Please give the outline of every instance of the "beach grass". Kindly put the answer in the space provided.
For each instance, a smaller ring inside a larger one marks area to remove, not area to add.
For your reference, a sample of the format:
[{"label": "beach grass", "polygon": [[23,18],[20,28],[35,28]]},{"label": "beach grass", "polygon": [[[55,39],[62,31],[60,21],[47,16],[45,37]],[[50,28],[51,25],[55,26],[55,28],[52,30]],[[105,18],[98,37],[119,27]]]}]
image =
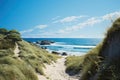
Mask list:
[{"label": "beach grass", "polygon": [[[120,66],[119,61],[120,59],[116,57],[113,59],[115,60],[109,59],[109,50],[111,50],[107,48],[110,48],[110,42],[116,39],[117,40],[119,39],[117,35],[119,35],[120,31],[120,18],[116,19],[118,20],[115,20],[111,27],[109,28],[106,34],[106,36],[101,43],[97,45],[94,49],[90,50],[87,54],[82,57],[84,58],[78,59],[80,58],[75,58],[75,56],[69,59],[69,56],[66,62],[67,64],[67,66],[66,71],[68,68],[71,72],[72,71],[76,68],[79,69],[79,67],[78,66],[74,68],[69,69],[69,63],[70,64],[71,64],[70,66],[80,65],[79,64],[83,67],[81,67],[81,73],[78,69],[77,72],[78,72],[77,74],[81,75],[80,80],[119,80],[120,78],[120,68],[119,68]],[[111,46],[113,50],[117,48],[115,48]],[[113,53],[112,53],[113,55],[115,54]],[[74,63],[75,63],[77,64],[72,64]],[[118,46],[117,44],[116,46]]]},{"label": "beach grass", "polygon": [[[42,49],[38,46],[32,43],[29,43],[21,39],[20,34],[20,33],[15,30],[11,30],[9,31],[5,29],[0,29],[0,80],[38,80],[37,73],[42,74],[40,75],[44,75],[43,67],[45,67],[43,63],[50,64],[54,61],[55,62],[59,57],[59,56],[52,54],[48,53],[46,50]],[[18,56],[15,56],[14,49],[15,51],[16,44],[18,44],[18,47],[20,51],[18,54],[17,52]]]},{"label": "beach grass", "polygon": [[32,67],[27,65],[25,62],[21,61],[19,61],[19,60],[9,56],[5,56],[7,57],[1,57],[0,60],[0,80],[38,80],[36,75]]},{"label": "beach grass", "polygon": [[89,51],[86,55],[80,56],[70,56],[66,58],[66,63],[65,61],[66,68],[66,72],[71,75],[82,75],[81,78],[81,80],[87,80],[88,78],[89,77],[93,75],[93,73],[94,75],[96,71],[97,71],[99,63],[101,62],[100,57],[98,57],[98,54],[102,44],[99,44],[97,47]]},{"label": "beach grass", "polygon": [[28,64],[32,66],[34,70],[42,75],[44,75],[44,73],[42,69],[44,67],[44,63],[49,64],[53,61],[56,61],[58,57],[58,56],[53,54],[49,54],[46,50],[40,48],[40,47],[35,45],[31,43],[25,42],[27,41],[21,41],[23,42],[19,42],[18,44],[21,51],[19,57],[23,60]]},{"label": "beach grass", "polygon": [[82,65],[84,58],[83,60],[84,56],[68,56],[66,59],[65,63],[66,67],[66,72],[70,75],[74,75],[79,73],[82,67]]}]

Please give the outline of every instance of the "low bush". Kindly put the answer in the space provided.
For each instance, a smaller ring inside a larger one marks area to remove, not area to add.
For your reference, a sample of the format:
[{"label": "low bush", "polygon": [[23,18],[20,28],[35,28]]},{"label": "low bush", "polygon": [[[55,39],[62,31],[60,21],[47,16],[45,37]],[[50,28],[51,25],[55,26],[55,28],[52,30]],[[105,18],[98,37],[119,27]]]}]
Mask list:
[{"label": "low bush", "polygon": [[69,56],[68,58],[67,56],[65,63],[66,67],[66,71],[69,75],[73,75],[77,74],[81,71],[82,67],[83,60],[84,56]]}]

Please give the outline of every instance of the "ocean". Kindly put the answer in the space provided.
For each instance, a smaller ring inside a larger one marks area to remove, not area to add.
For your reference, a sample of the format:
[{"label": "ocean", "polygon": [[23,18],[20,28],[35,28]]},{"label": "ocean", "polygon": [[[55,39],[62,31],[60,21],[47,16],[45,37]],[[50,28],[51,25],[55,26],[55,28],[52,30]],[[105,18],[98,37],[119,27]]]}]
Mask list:
[{"label": "ocean", "polygon": [[37,41],[46,40],[54,41],[56,43],[54,43],[50,45],[40,45],[38,46],[44,47],[44,46],[48,48],[46,49],[50,52],[54,51],[62,53],[63,52],[65,52],[70,55],[81,55],[85,54],[90,50],[93,48],[103,40],[99,38],[25,38],[23,39],[30,42],[34,42],[33,43]]}]

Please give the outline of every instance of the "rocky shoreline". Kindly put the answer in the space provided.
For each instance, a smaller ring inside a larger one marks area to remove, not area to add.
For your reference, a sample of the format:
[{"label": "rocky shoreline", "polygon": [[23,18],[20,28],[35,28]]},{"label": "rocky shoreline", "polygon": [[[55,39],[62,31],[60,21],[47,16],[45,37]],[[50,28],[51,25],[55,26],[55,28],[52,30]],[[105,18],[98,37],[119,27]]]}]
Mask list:
[{"label": "rocky shoreline", "polygon": [[[50,45],[56,42],[48,40],[43,40],[41,41],[36,41],[35,44],[40,45]],[[56,51],[52,51],[49,53],[59,55],[65,56],[69,55],[65,52],[60,52]],[[47,47],[45,46],[39,46],[43,49],[47,49]]]}]

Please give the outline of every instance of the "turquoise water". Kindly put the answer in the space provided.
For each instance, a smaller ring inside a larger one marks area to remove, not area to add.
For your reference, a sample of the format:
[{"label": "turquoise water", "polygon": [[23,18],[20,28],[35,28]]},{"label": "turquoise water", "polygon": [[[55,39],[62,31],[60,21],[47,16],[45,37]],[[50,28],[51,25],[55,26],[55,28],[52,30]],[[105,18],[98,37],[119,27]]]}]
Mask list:
[{"label": "turquoise water", "polygon": [[47,47],[47,50],[51,52],[51,51],[55,51],[63,53],[61,52],[67,52],[69,54],[78,54],[79,55],[87,53],[90,49],[94,48],[98,43],[101,43],[99,42],[103,39],[93,38],[24,38],[24,40],[31,42],[35,42],[41,40],[39,41],[44,40],[48,40],[56,42],[50,45],[40,45],[38,46],[43,46]]}]

